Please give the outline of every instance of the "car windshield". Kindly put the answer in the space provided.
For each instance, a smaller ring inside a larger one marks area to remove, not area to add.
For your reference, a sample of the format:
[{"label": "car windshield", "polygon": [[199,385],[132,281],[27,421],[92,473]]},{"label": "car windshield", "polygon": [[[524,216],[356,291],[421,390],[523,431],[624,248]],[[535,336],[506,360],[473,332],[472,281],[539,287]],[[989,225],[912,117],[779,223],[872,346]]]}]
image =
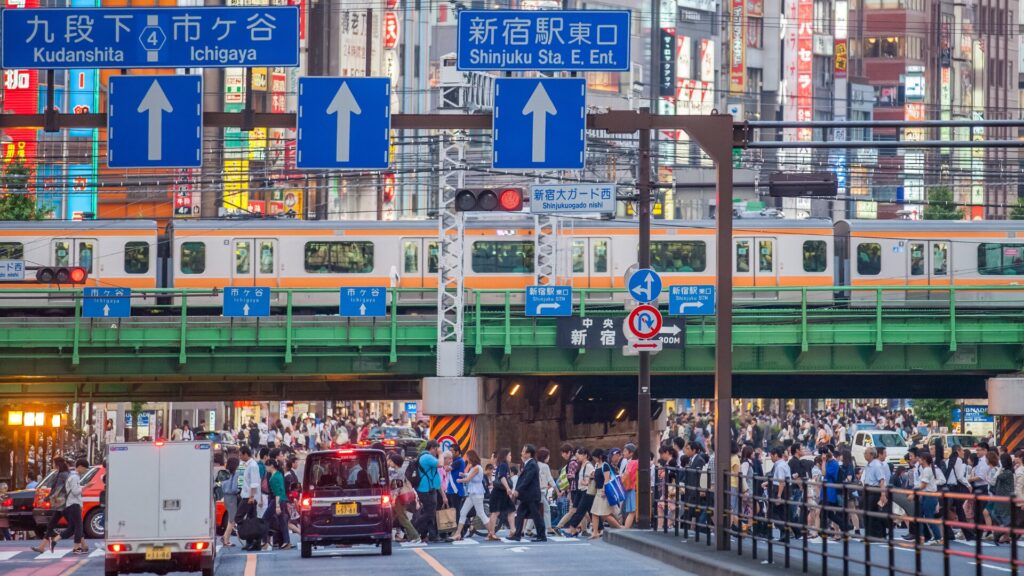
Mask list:
[{"label": "car windshield", "polygon": [[981,442],[981,437],[970,435],[949,435],[946,439],[946,446],[953,446],[958,445],[966,448],[970,448]]},{"label": "car windshield", "polygon": [[369,436],[372,438],[400,439],[415,439],[419,436],[410,428],[387,427],[383,428],[372,428]]},{"label": "car windshield", "polygon": [[84,485],[89,483],[95,477],[100,469],[97,465],[94,467],[90,468],[80,480],[80,484]]},{"label": "car windshield", "polygon": [[899,434],[891,433],[877,433],[872,435],[873,445],[877,447],[906,447],[907,445],[903,439]]},{"label": "car windshield", "polygon": [[51,471],[37,486],[37,488],[51,488],[55,480],[56,471]]},{"label": "car windshield", "polygon": [[305,464],[310,467],[307,476],[310,486],[314,489],[320,488],[333,489],[368,489],[375,485],[379,485],[384,468],[381,458],[375,454],[339,454],[333,455],[314,456]]}]

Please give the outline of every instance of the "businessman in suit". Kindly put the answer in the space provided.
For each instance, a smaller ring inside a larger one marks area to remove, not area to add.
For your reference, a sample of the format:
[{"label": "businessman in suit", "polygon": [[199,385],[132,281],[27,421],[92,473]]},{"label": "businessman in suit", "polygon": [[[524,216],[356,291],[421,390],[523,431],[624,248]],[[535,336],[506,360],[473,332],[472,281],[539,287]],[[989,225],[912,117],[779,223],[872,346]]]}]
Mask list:
[{"label": "businessman in suit", "polygon": [[513,491],[509,496],[514,500],[518,500],[515,524],[515,532],[508,540],[520,541],[523,535],[523,527],[527,516],[534,521],[537,536],[533,538],[533,542],[546,542],[546,528],[544,524],[543,499],[541,492],[538,463],[535,458],[536,448],[531,444],[527,444],[522,449],[521,458],[524,464]]}]

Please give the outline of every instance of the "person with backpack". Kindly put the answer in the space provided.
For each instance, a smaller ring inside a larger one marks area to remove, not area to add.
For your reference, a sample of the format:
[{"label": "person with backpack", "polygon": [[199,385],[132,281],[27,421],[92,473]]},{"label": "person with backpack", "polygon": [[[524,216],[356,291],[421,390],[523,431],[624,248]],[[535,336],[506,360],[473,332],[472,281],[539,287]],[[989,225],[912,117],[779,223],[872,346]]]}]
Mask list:
[{"label": "person with backpack", "polygon": [[56,532],[56,528],[60,520],[67,501],[66,483],[70,472],[68,464],[63,457],[58,456],[53,459],[53,466],[57,473],[46,501],[50,503],[50,508],[53,512],[45,529],[43,539],[39,546],[30,548],[35,552],[42,553],[50,550],[53,546],[52,539]]},{"label": "person with backpack", "polygon": [[415,461],[410,463],[410,467],[414,467],[412,480],[418,475],[419,481],[415,484],[419,505],[419,510],[413,522],[424,543],[428,541],[436,542],[440,541],[437,527],[436,514],[441,496],[441,478],[438,470],[440,446],[436,440],[429,440],[426,445],[425,451],[419,455]]}]

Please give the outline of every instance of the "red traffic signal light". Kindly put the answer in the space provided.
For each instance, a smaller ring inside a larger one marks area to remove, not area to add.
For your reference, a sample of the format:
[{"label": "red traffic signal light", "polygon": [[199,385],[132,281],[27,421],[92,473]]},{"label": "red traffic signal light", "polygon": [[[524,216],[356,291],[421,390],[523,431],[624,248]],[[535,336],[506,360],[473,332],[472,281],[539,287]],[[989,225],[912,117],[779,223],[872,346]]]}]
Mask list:
[{"label": "red traffic signal light", "polygon": [[523,190],[516,188],[506,188],[501,191],[499,195],[499,204],[502,210],[507,211],[520,211],[523,206]]},{"label": "red traffic signal light", "polygon": [[88,275],[87,270],[82,267],[41,267],[36,270],[36,281],[45,284],[82,284],[86,282]]},{"label": "red traffic signal light", "polygon": [[505,188],[497,190],[486,188],[484,189],[460,189],[456,192],[455,205],[457,211],[505,211],[509,212],[522,210],[523,204],[523,188]]}]

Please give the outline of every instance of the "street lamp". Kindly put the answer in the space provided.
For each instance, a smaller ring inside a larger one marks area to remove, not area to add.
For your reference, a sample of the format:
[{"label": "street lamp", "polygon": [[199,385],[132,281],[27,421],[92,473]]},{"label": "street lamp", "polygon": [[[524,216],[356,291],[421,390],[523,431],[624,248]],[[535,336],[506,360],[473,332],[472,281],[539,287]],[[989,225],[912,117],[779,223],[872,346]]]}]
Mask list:
[{"label": "street lamp", "polygon": [[51,418],[51,428],[60,428],[62,420],[62,414],[53,414]]},{"label": "street lamp", "polygon": [[9,410],[7,414],[7,426],[21,426],[23,422],[24,414],[22,411]]}]

